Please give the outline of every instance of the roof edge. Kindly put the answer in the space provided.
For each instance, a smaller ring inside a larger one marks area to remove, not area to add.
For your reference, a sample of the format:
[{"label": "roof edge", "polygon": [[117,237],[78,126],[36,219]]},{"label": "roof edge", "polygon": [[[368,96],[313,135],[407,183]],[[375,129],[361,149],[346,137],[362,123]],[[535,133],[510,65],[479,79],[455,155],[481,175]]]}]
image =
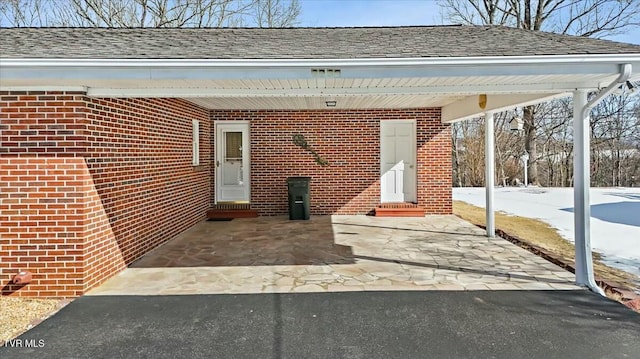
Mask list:
[{"label": "roof edge", "polygon": [[234,67],[289,67],[334,66],[346,67],[357,66],[427,66],[450,65],[470,66],[475,65],[529,65],[534,64],[613,63],[636,62],[640,61],[640,52],[628,54],[596,54],[562,55],[501,56],[451,57],[395,58],[300,59],[139,59],[117,59],[105,58],[87,59],[61,58],[57,59],[43,58],[0,58],[0,65],[16,67],[68,67],[72,66],[91,67]]},{"label": "roof edge", "polygon": [[51,26],[37,27],[33,26],[15,27],[4,27],[0,26],[0,29],[41,29],[45,30],[54,29],[63,29],[72,30],[76,29],[83,30],[88,30],[92,29],[101,30],[146,30],[150,31],[159,30],[222,30],[266,30],[307,29],[389,29],[412,28],[435,28],[458,27],[507,27],[503,25],[484,25],[462,24],[432,24],[430,25],[406,25],[364,26],[301,26],[279,27],[256,27],[258,26],[246,27],[96,27],[92,26],[82,27],[56,26]]}]

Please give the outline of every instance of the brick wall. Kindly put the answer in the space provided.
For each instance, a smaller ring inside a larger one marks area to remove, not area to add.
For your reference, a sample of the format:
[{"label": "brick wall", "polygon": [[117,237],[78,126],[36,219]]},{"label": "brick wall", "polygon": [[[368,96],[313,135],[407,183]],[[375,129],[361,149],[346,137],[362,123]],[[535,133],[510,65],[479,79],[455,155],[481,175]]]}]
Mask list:
[{"label": "brick wall", "polygon": [[[78,295],[113,275],[150,249],[171,238],[203,218],[210,199],[209,112],[185,101],[172,99],[90,99],[79,93],[49,92],[5,92],[0,94],[0,281],[3,294],[64,297]],[[201,166],[194,168],[191,164],[191,119],[201,120]],[[22,288],[10,285],[9,281],[19,268],[34,272],[34,282]]]},{"label": "brick wall", "polygon": [[[208,111],[183,100],[155,99],[87,99],[87,143],[87,161],[94,183],[110,222],[110,229],[114,234],[125,262],[128,264],[153,248],[180,233],[205,217],[211,195],[209,131],[211,127]],[[201,166],[193,168],[192,163],[192,119],[201,120],[200,160]]]},{"label": "brick wall", "polygon": [[[313,176],[311,187],[311,214],[367,214],[380,202],[379,172],[380,168],[380,121],[399,119],[415,119],[417,123],[417,137],[418,203],[425,206],[428,214],[451,214],[451,159],[450,128],[440,122],[440,108],[393,110],[355,110],[297,111],[211,111],[212,120],[250,120],[251,146],[251,204],[262,215],[287,214],[287,197],[286,178],[290,176]],[[293,134],[302,133],[313,149],[331,164],[327,167],[321,167],[315,163],[312,156],[292,142]]]},{"label": "brick wall", "polygon": [[0,155],[44,156],[81,156],[87,144],[84,134],[86,113],[85,94],[76,92],[0,92]]},{"label": "brick wall", "polygon": [[424,206],[426,214],[452,214],[452,142],[450,125],[441,123],[440,109],[432,109],[433,116],[418,120],[417,141],[417,193],[419,203]]},{"label": "brick wall", "polygon": [[[75,296],[82,293],[84,275],[82,260],[85,248],[84,241],[84,229],[86,222],[84,186],[87,180],[84,160],[80,158],[42,157],[29,156],[15,157],[2,156],[0,161],[0,267],[2,282],[2,294],[10,294],[17,290],[16,294],[30,296]],[[22,288],[8,284],[11,278],[19,269],[31,271],[34,275],[33,283]]]}]

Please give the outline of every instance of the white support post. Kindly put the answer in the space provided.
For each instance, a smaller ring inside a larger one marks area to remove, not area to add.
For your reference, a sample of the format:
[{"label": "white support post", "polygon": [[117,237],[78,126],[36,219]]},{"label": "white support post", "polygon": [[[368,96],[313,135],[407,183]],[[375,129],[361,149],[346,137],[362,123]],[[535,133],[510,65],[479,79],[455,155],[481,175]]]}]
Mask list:
[{"label": "white support post", "polygon": [[589,194],[590,182],[590,112],[587,108],[587,90],[576,90],[573,94],[574,107],[573,111],[574,147],[574,219],[575,241],[575,265],[576,284],[592,288],[597,287],[594,279],[590,235],[590,198]]},{"label": "white support post", "polygon": [[524,170],[524,186],[527,187],[528,187],[528,154],[523,158]]},{"label": "white support post", "polygon": [[494,180],[495,168],[494,121],[494,117],[492,112],[487,112],[485,115],[485,173],[486,195],[486,233],[487,237],[495,237],[495,218],[493,202],[494,202]]}]

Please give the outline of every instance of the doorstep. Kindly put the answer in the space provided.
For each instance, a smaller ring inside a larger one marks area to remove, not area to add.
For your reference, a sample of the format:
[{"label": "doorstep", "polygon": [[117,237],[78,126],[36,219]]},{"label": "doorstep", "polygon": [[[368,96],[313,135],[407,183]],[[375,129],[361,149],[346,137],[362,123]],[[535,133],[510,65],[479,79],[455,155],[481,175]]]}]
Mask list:
[{"label": "doorstep", "polygon": [[247,204],[217,204],[215,205],[207,211],[207,218],[211,220],[221,220],[239,218],[253,218],[258,217],[258,211],[254,209],[251,209],[250,204],[246,203]]},{"label": "doorstep", "polygon": [[380,217],[424,217],[425,213],[425,208],[414,203],[397,202],[395,203],[382,203],[376,207],[375,212],[375,216]]}]

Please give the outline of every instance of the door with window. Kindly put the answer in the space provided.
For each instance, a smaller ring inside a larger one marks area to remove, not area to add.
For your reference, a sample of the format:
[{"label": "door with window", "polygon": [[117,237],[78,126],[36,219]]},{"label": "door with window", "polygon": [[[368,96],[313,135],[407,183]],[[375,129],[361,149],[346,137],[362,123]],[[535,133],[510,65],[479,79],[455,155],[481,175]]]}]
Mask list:
[{"label": "door with window", "polygon": [[250,199],[250,162],[249,121],[224,121],[215,123],[216,131],[215,145],[216,149],[216,161],[215,159],[216,173],[215,183],[216,189],[216,203],[248,203]]},{"label": "door with window", "polygon": [[417,202],[416,179],[416,121],[389,120],[380,122],[381,172],[380,182],[381,190],[381,203],[398,202]]}]

